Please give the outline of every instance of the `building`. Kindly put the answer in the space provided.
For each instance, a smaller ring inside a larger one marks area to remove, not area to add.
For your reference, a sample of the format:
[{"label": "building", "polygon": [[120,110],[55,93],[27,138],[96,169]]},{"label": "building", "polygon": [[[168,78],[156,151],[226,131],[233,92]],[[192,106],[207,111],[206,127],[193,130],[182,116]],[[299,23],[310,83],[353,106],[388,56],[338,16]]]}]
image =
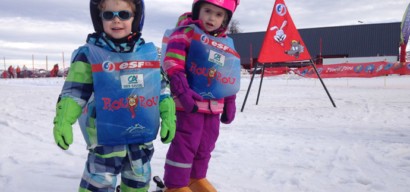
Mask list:
[{"label": "building", "polygon": [[[336,62],[343,61],[352,62],[356,61],[361,62],[367,62],[376,60],[381,61],[388,59],[398,61],[399,55],[399,49],[401,26],[400,22],[392,23],[366,24],[342,26],[300,29],[298,30],[314,62],[318,64],[331,64],[331,61]],[[266,32],[253,32],[251,33],[246,33],[230,34],[229,36],[233,38],[235,43],[235,47],[241,56],[241,65],[246,69],[250,68],[252,62],[256,63],[264,38]],[[300,63],[288,63],[285,65],[300,65]]]}]

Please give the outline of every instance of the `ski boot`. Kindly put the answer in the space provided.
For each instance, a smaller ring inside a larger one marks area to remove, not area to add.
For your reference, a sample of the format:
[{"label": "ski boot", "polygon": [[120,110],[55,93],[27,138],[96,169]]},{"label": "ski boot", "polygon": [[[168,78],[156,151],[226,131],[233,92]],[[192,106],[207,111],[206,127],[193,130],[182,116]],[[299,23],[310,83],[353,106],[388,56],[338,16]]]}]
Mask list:
[{"label": "ski boot", "polygon": [[192,191],[193,192],[217,192],[217,191],[213,186],[206,178],[198,179],[192,179],[191,177],[189,187]]}]

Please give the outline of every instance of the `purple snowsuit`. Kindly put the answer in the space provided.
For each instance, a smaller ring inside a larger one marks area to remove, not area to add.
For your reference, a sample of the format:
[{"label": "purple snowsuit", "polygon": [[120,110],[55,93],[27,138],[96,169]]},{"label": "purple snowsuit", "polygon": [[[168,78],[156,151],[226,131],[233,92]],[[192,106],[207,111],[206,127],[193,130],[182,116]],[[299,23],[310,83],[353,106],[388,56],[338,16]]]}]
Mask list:
[{"label": "purple snowsuit", "polygon": [[219,134],[219,114],[189,113],[182,111],[177,111],[177,128],[174,140],[173,140],[168,151],[165,167],[165,174],[164,178],[166,186],[170,188],[177,188],[187,186],[190,178],[205,178],[207,173],[208,165],[211,157],[211,153],[215,147],[216,142]]},{"label": "purple snowsuit", "polygon": [[[170,80],[171,92],[174,97],[177,111],[176,114],[176,134],[171,144],[166,157],[164,181],[167,188],[179,188],[188,186],[190,178],[197,179],[205,178],[207,173],[209,161],[219,135],[220,121],[224,123],[229,124],[234,118],[236,109],[235,104],[235,100],[236,96],[234,95],[220,99],[204,99],[196,93],[190,88],[185,75],[185,62],[189,51],[194,30],[189,27],[181,27],[172,34],[169,39],[164,60],[163,68]],[[189,14],[185,14],[180,17],[186,17],[178,20],[184,25],[195,23],[199,28],[202,25],[197,21],[192,21]],[[222,37],[225,34],[221,33]]]}]

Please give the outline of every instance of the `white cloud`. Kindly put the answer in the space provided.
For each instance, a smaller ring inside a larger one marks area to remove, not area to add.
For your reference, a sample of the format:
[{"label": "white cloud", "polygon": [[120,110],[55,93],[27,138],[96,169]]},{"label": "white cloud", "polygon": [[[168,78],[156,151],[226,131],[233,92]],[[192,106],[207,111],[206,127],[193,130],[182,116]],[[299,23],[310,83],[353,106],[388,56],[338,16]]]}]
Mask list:
[{"label": "white cloud", "polygon": [[45,45],[35,43],[23,42],[13,42],[1,41],[0,39],[0,49],[21,49],[28,50],[32,49],[43,48],[44,46]]},{"label": "white cloud", "polygon": [[[0,34],[5,34],[0,37],[0,52],[7,62],[13,65],[19,65],[27,63],[31,63],[31,61],[26,61],[31,59],[33,55],[37,58],[44,58],[48,57],[49,60],[54,62],[61,61],[62,52],[66,52],[68,61],[72,51],[85,42],[87,34],[92,30],[91,25],[86,25],[83,23],[79,23],[63,21],[62,22],[38,20],[34,20],[30,18],[17,17],[15,18],[0,18],[0,26],[5,26],[0,28]],[[38,67],[42,67],[40,63]]]}]

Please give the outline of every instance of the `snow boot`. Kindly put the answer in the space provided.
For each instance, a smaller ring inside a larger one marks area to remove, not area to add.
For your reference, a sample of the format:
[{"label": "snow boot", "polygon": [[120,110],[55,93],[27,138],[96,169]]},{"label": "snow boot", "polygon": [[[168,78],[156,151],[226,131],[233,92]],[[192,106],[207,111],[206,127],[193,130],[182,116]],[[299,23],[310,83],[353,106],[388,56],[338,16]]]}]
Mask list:
[{"label": "snow boot", "polygon": [[188,187],[183,187],[181,188],[176,188],[166,189],[165,192],[192,192],[190,188]]},{"label": "snow boot", "polygon": [[191,177],[189,187],[192,191],[193,192],[217,192],[217,191],[213,186],[206,178],[198,179],[192,179]]}]

